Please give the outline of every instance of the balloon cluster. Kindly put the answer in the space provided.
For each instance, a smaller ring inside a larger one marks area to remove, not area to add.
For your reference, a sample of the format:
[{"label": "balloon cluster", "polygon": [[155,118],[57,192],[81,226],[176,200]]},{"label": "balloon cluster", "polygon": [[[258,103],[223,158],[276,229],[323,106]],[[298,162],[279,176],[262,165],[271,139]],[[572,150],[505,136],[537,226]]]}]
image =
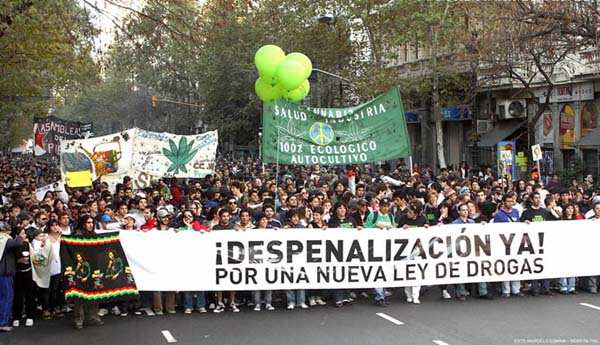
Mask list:
[{"label": "balloon cluster", "polygon": [[283,99],[294,102],[300,101],[306,97],[310,90],[310,85],[308,79],[312,71],[312,64],[309,58],[305,55],[297,52],[286,55],[280,47],[273,45],[265,45],[256,52],[254,60],[260,77],[255,81],[255,89],[256,93],[261,100],[267,102]]}]

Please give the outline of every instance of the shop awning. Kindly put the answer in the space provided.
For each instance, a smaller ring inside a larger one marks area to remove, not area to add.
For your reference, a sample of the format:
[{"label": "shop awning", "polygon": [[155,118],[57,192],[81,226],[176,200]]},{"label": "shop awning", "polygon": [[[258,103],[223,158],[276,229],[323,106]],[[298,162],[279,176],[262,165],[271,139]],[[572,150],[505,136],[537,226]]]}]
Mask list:
[{"label": "shop awning", "polygon": [[600,146],[600,128],[597,128],[597,129],[587,135],[586,136],[575,143],[575,146],[584,147],[596,147]]},{"label": "shop awning", "polygon": [[514,133],[520,128],[526,124],[526,121],[499,121],[495,127],[489,132],[483,135],[478,142],[478,146],[483,147],[494,147],[497,143],[506,139]]}]

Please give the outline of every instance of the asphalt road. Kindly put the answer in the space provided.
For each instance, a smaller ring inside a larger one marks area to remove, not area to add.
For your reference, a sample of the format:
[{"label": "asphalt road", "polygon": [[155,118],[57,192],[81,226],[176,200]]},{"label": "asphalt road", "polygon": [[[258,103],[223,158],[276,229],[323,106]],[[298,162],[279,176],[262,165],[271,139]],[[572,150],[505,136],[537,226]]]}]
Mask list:
[{"label": "asphalt road", "polygon": [[483,300],[471,298],[464,302],[456,300],[444,301],[439,298],[438,289],[433,288],[423,297],[420,305],[408,304],[400,296],[402,289],[396,289],[387,309],[376,307],[364,299],[339,309],[329,306],[314,307],[308,310],[286,310],[282,304],[276,305],[277,310],[255,312],[243,306],[240,313],[227,312],[219,314],[210,313],[204,314],[152,316],[104,317],[105,325],[101,327],[90,327],[77,331],[72,328],[70,316],[61,320],[37,321],[34,327],[20,327],[10,333],[0,334],[0,345],[4,345],[141,344],[155,345],[168,344],[168,338],[175,344],[282,345],[325,344],[329,345],[348,344],[458,345],[533,344],[600,344],[600,296],[584,293],[574,296],[563,296],[513,297],[506,299]]}]

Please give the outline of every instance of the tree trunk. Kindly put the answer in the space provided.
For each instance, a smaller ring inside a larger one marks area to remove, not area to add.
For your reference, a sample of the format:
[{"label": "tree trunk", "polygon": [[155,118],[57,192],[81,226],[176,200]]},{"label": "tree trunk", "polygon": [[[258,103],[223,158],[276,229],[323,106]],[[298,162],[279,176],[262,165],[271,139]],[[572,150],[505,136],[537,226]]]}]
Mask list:
[{"label": "tree trunk", "polygon": [[527,149],[529,152],[531,147],[536,144],[536,125],[542,116],[544,112],[548,109],[548,103],[538,104],[536,112],[534,116],[528,121],[527,126],[528,143],[529,147]]},{"label": "tree trunk", "polygon": [[441,169],[446,168],[446,163],[444,151],[444,142],[443,127],[440,109],[437,68],[437,53],[435,50],[437,47],[437,31],[433,35],[433,44],[430,44],[430,50],[432,58],[432,67],[431,71],[432,75],[432,101],[433,117],[435,124],[435,139],[436,155],[438,159],[439,168]]},{"label": "tree trunk", "polygon": [[446,163],[444,149],[444,138],[443,127],[440,109],[439,100],[439,93],[437,87],[437,77],[434,77],[434,83],[432,99],[433,103],[433,114],[435,122],[436,142],[436,152],[438,160],[439,169],[446,168]]}]

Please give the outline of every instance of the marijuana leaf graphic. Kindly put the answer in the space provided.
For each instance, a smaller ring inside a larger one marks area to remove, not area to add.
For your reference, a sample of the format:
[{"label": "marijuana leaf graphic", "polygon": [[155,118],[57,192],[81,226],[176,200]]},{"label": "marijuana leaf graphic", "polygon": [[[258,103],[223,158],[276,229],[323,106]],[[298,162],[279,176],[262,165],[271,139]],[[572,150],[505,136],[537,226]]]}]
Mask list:
[{"label": "marijuana leaf graphic", "polygon": [[199,150],[197,148],[193,148],[195,141],[191,140],[188,144],[186,136],[182,136],[180,140],[178,145],[171,139],[169,139],[169,148],[163,148],[162,153],[171,161],[171,165],[167,171],[168,172],[173,172],[173,174],[177,174],[179,171],[187,173],[186,163],[189,163]]},{"label": "marijuana leaf graphic", "polygon": [[346,143],[351,142],[355,142],[359,141],[364,140],[371,130],[367,128],[359,128],[356,123],[353,122],[346,130],[339,130],[335,133],[342,138],[342,142]]}]

